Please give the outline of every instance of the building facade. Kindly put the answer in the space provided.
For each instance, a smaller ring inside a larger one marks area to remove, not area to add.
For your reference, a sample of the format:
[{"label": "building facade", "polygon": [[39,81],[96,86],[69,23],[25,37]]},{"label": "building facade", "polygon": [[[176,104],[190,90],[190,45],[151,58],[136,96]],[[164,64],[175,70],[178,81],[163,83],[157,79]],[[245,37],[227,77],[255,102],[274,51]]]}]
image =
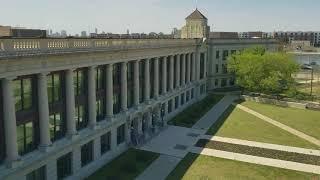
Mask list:
[{"label": "building facade", "polygon": [[194,12],[189,15],[186,19],[186,24],[181,30],[181,38],[185,39],[202,38],[209,38],[210,26],[208,26],[208,20],[197,8]]},{"label": "building facade", "polygon": [[236,78],[226,71],[227,57],[240,50],[253,46],[264,46],[270,50],[276,50],[277,42],[273,40],[253,39],[242,40],[192,39],[89,39],[51,39],[47,38],[21,39],[8,39],[0,39],[0,179],[34,180],[39,179],[53,180],[60,179],[82,179],[94,172],[132,146],[140,145],[158,133],[166,126],[166,122],[190,105],[204,98],[209,90],[233,86]]}]

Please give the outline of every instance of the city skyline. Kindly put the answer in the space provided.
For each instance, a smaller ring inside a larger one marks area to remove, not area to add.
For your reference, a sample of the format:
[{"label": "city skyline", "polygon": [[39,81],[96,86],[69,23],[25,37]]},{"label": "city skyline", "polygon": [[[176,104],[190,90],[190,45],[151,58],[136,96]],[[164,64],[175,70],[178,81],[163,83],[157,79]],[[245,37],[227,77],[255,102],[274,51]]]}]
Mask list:
[{"label": "city skyline", "polygon": [[[171,32],[174,27],[181,28],[184,23],[183,18],[190,14],[196,7],[196,0],[189,0],[182,2],[163,0],[143,0],[136,2],[125,0],[114,2],[98,0],[91,1],[85,0],[74,2],[58,0],[53,2],[47,1],[32,0],[27,2],[14,0],[1,3],[0,11],[6,14],[10,14],[10,18],[0,20],[1,25],[17,26],[31,28],[52,29],[53,32],[65,30],[70,34],[80,34],[81,31],[94,32],[95,28],[99,28],[99,32],[124,33],[129,29],[132,33],[139,32],[137,33],[162,32],[167,33]],[[242,0],[244,1],[234,0],[223,1],[221,0],[199,0],[197,7],[208,18],[212,31],[264,31],[268,32],[277,31],[320,31],[320,24],[314,23],[314,17],[320,15],[316,10],[320,6],[320,2],[310,0],[302,1],[296,0],[268,1]]]}]

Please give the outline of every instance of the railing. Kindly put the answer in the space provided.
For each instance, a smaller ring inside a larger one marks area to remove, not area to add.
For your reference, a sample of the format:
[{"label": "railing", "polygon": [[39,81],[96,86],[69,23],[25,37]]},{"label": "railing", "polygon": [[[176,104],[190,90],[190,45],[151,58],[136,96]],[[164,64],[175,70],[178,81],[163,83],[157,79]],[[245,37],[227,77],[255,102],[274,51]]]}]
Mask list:
[{"label": "railing", "polygon": [[7,58],[21,56],[26,56],[44,54],[54,54],[75,52],[82,51],[97,51],[120,50],[129,49],[150,48],[169,47],[194,46],[202,42],[201,40],[193,39],[128,39],[51,39],[0,39],[0,58]]}]

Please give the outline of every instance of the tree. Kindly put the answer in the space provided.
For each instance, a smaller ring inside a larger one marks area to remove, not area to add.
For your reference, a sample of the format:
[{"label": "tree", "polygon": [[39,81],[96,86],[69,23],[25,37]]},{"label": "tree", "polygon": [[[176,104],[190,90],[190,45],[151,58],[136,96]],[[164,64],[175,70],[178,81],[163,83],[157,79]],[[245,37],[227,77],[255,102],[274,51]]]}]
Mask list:
[{"label": "tree", "polygon": [[292,74],[297,72],[299,68],[298,64],[294,61],[292,56],[289,55],[282,52],[268,52],[265,48],[261,47],[256,47],[254,48],[246,49],[235,54],[234,54],[228,58],[228,71],[235,74],[236,78],[236,83],[240,86],[249,91],[255,92],[259,92],[267,94],[278,94],[294,86],[294,79],[292,78]]}]

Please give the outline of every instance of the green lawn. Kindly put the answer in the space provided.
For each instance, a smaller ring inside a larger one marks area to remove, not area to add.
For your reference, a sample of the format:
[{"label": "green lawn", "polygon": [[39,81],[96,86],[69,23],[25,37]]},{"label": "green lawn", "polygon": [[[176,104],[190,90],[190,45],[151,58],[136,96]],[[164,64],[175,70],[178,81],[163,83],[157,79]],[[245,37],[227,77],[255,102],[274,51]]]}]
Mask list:
[{"label": "green lawn", "polygon": [[266,122],[240,109],[233,107],[235,106],[230,106],[219,119],[217,123],[216,123],[208,130],[207,134],[238,139],[240,139],[268,143],[300,147],[315,149],[319,149],[319,147],[304,140],[281,129]]},{"label": "green lawn", "polygon": [[147,168],[153,161],[159,157],[159,154],[151,152],[133,149],[129,149],[129,150],[125,152],[103,167],[86,179],[89,180],[104,180],[108,179],[117,180],[131,180],[135,178]]},{"label": "green lawn", "polygon": [[248,101],[241,103],[243,105],[262,114],[282,123],[302,132],[318,139],[320,139],[320,111],[304,110],[303,109],[291,108],[280,107],[272,105],[265,104]]},{"label": "green lawn", "polygon": [[195,154],[189,153],[177,166],[170,174],[167,178],[167,180],[210,180],[216,179],[223,180],[259,180],[282,179],[280,180],[307,179],[314,179],[316,180],[320,178],[320,175],[311,174],[307,173],[289,170],[254,164],[230,160]]},{"label": "green lawn", "polygon": [[217,103],[225,96],[221,95],[216,95],[210,94],[204,99],[199,102],[196,103],[187,108],[182,112],[180,113],[171,120],[168,123],[168,124],[178,126],[186,127],[190,128],[191,127],[205,114]]}]

